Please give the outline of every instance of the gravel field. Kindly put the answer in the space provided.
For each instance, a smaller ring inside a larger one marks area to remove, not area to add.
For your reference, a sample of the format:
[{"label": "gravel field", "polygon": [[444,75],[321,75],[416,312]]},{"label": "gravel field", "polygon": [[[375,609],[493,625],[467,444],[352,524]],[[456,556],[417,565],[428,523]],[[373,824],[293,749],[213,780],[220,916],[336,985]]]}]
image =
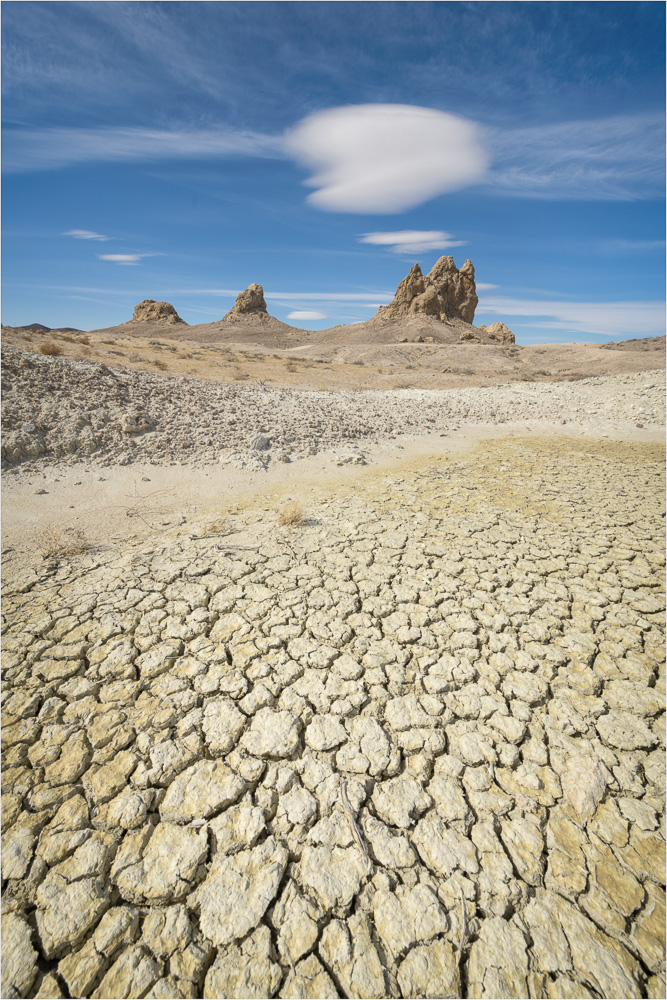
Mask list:
[{"label": "gravel field", "polygon": [[[271,500],[231,506],[218,526],[207,516],[67,556],[55,554],[5,578],[3,724],[3,997],[577,997],[664,997],[665,856],[663,451],[658,445],[565,438],[495,440],[464,456],[427,461],[307,493],[303,523],[281,528]],[[647,376],[556,387],[553,392],[459,393],[439,422],[456,420],[457,406],[481,413],[492,398],[531,412],[540,406],[579,421],[584,405],[621,419],[659,418],[656,380]],[[252,398],[269,431],[293,428],[289,396],[274,410],[258,390],[214,387],[221,413],[236,413],[246,436],[261,429],[243,407]],[[178,427],[180,401],[195,408],[185,382],[168,402],[142,396],[147,412]],[[349,414],[344,404],[312,397],[311,435],[323,413]],[[424,411],[423,399],[405,393],[400,420]],[[353,397],[351,421],[370,421],[370,400]],[[101,392],[115,381],[79,367]],[[46,364],[25,374],[31,378],[68,370]]]},{"label": "gravel field", "polygon": [[31,354],[9,347],[3,353],[3,460],[7,465],[86,462],[125,464],[150,461],[156,464],[186,463],[197,466],[231,460],[241,468],[263,468],[273,460],[286,461],[328,450],[357,453],[366,444],[390,439],[402,434],[445,434],[462,425],[542,422],[601,431],[624,425],[664,426],[664,372],[656,371],[593,378],[561,383],[517,383],[489,388],[339,392],[320,392],[255,385],[220,384],[187,377],[169,377]]}]

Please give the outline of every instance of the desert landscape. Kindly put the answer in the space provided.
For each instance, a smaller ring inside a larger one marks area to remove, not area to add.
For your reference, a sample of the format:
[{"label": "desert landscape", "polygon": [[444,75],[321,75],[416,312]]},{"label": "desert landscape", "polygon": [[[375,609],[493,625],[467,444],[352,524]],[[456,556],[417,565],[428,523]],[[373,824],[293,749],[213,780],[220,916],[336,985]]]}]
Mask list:
[{"label": "desert landscape", "polygon": [[188,326],[171,303],[143,300],[125,323],[97,331],[3,328],[3,700],[2,705],[3,997],[181,998],[665,997],[664,338],[520,346],[506,324],[474,325],[477,298],[473,265],[442,256],[427,274],[413,266],[391,302],[365,323],[309,332],[269,316],[261,284],[251,284],[219,322]]}]

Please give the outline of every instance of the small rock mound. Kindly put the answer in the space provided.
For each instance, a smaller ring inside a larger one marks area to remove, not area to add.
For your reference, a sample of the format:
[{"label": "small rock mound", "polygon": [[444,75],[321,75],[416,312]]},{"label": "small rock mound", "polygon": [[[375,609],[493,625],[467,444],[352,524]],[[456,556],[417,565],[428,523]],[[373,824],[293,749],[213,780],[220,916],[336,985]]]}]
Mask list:
[{"label": "small rock mound", "polygon": [[461,268],[457,269],[452,257],[442,256],[425,277],[418,263],[413,266],[409,273],[401,282],[391,303],[379,309],[375,317],[383,320],[415,315],[431,316],[442,321],[458,318],[471,325],[478,302],[474,277],[474,268],[470,260],[466,260]]},{"label": "small rock mound", "polygon": [[481,325],[477,328],[490,340],[505,344],[515,344],[515,337],[511,330],[502,322],[495,322],[488,327]]},{"label": "small rock mound", "polygon": [[172,324],[185,324],[185,321],[181,319],[172,305],[168,302],[146,299],[135,306],[133,316],[129,323],[148,322],[158,322]]},{"label": "small rock mound", "polygon": [[223,321],[250,314],[258,317],[262,315],[267,316],[268,314],[262,286],[256,283],[251,283],[248,287],[237,296],[235,303],[231,310],[223,317]]}]

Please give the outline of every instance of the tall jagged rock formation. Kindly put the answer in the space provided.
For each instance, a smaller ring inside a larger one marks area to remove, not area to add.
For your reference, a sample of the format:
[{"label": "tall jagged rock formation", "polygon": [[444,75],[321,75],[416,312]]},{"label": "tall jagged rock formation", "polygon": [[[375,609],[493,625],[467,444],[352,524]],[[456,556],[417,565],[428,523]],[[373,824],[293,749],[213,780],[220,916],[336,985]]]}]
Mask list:
[{"label": "tall jagged rock formation", "polygon": [[475,287],[474,268],[470,260],[466,260],[461,268],[457,269],[452,257],[442,256],[427,275],[423,275],[419,264],[415,264],[399,285],[393,300],[389,305],[380,307],[375,316],[380,319],[391,319],[414,315],[427,315],[443,321],[458,318],[472,325],[478,300]]},{"label": "tall jagged rock formation", "polygon": [[138,304],[134,308],[133,318],[127,322],[132,323],[159,322],[169,324],[180,324],[187,325],[180,317],[173,306],[167,302],[158,301],[147,299]]},{"label": "tall jagged rock formation", "polygon": [[255,283],[251,283],[248,287],[237,296],[235,303],[231,310],[223,317],[223,321],[230,320],[243,316],[251,315],[255,318],[259,318],[262,316],[268,316],[266,303],[264,297],[262,285]]}]

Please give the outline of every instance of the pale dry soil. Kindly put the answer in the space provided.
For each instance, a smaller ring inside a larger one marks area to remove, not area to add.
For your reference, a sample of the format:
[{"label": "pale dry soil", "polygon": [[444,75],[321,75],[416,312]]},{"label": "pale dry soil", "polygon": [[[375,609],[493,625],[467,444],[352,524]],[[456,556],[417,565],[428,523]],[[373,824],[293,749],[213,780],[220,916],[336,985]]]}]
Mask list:
[{"label": "pale dry soil", "polygon": [[[470,343],[419,343],[406,323],[396,333],[379,329],[370,339],[363,323],[327,331],[292,330],[290,335],[273,337],[262,327],[216,328],[215,324],[185,327],[156,324],[125,325],[87,334],[27,331],[2,327],[2,345],[44,359],[43,349],[65,359],[85,361],[136,372],[162,372],[167,377],[193,377],[215,382],[240,383],[260,380],[269,387],[302,388],[323,391],[386,389],[445,389],[531,382],[544,383],[598,376],[629,374],[651,369],[665,371],[665,337],[609,344],[576,343],[520,345],[498,345]],[[402,342],[402,333],[409,333],[408,342]]]},{"label": "pale dry soil", "polygon": [[[2,997],[572,997],[664,997],[665,854],[663,449],[653,442],[527,436],[483,441],[470,451],[439,450],[329,478],[311,478],[154,512],[101,535],[89,550],[40,558],[34,550],[10,551],[4,577]],[[303,505],[304,523],[280,528],[278,516],[288,497]]]}]

